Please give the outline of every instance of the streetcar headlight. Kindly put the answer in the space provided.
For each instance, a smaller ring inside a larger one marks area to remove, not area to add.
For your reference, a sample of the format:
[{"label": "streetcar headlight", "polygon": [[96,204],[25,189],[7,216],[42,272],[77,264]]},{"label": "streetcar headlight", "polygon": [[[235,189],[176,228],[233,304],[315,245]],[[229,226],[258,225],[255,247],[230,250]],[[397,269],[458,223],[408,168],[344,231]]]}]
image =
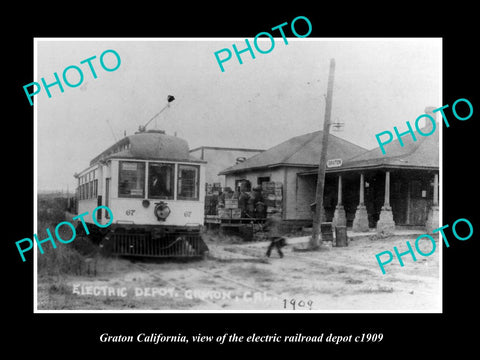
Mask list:
[{"label": "streetcar headlight", "polygon": [[159,221],[164,221],[170,214],[170,209],[167,205],[166,203],[162,202],[158,203],[157,203],[154,210],[154,213]]}]

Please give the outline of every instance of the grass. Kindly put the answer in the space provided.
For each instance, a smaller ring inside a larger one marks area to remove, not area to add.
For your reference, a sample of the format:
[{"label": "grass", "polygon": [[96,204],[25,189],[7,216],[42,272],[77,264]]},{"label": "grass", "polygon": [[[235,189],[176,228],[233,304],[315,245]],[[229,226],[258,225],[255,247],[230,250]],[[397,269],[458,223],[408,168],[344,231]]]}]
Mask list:
[{"label": "grass", "polygon": [[[40,241],[48,237],[47,228],[48,228],[56,245],[56,249],[51,242],[46,242],[42,244],[43,254],[37,249],[38,268],[37,269],[39,275],[62,275],[71,274],[80,275],[83,273],[93,271],[99,256],[97,247],[92,244],[88,238],[78,236],[71,242],[66,244],[61,242],[56,238],[55,231],[56,226],[65,219],[66,199],[42,195],[38,195],[38,200],[37,223],[37,236]],[[63,226],[59,228],[59,236],[63,239],[69,240],[72,236],[72,230],[67,226]],[[93,261],[85,261],[92,257]]]}]

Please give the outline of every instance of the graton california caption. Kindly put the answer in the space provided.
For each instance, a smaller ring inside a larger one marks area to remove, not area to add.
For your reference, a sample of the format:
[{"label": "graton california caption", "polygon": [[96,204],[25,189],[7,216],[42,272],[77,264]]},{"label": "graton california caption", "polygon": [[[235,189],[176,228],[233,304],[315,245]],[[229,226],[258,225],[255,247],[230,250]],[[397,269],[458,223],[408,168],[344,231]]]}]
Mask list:
[{"label": "graton california caption", "polygon": [[190,340],[195,343],[206,343],[215,342],[220,344],[229,343],[279,343],[283,342],[288,343],[319,343],[323,342],[330,343],[337,345],[342,343],[355,342],[381,342],[383,339],[383,333],[364,333],[356,335],[336,335],[330,333],[324,337],[324,332],[319,335],[310,335],[306,336],[299,333],[292,335],[260,335],[254,333],[248,336],[224,333],[223,335],[213,336],[198,334],[199,335],[186,336],[181,334],[175,335],[165,335],[161,333],[153,333],[149,334],[141,333],[136,336],[130,335],[112,335],[104,333],[99,336],[100,343],[126,343],[135,341],[139,343],[152,343],[156,345],[160,343],[189,343]]},{"label": "graton california caption", "polygon": [[[27,95],[37,109],[37,222],[35,239],[42,247],[39,253],[29,234],[17,246],[22,259],[36,258],[35,301],[37,312],[115,311],[129,312],[442,312],[441,236],[464,241],[475,235],[468,219],[454,219],[450,225],[440,223],[442,204],[441,134],[445,127],[460,127],[475,113],[470,100],[461,97],[450,105],[441,103],[442,42],[439,38],[324,39],[308,37],[315,24],[298,15],[293,23],[271,24],[264,29],[285,29],[285,37],[257,36],[252,43],[243,39],[101,39],[56,41],[36,39],[38,74],[42,77],[64,68],[63,80],[77,85],[64,92],[56,86]],[[100,54],[101,76],[72,79],[80,59],[97,66],[92,54]],[[236,56],[239,64],[225,62],[228,54]],[[219,71],[219,54],[228,70]],[[64,135],[51,141],[60,127]],[[48,229],[54,229],[58,247]]]}]

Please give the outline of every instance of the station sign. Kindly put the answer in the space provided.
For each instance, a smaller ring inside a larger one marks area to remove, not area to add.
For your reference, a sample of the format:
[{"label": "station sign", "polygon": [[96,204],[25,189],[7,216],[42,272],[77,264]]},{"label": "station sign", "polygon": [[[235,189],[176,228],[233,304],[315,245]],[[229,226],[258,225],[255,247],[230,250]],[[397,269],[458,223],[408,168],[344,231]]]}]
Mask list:
[{"label": "station sign", "polygon": [[342,159],[329,159],[331,160],[327,160],[327,165],[326,163],[327,168],[333,168],[342,166]]}]

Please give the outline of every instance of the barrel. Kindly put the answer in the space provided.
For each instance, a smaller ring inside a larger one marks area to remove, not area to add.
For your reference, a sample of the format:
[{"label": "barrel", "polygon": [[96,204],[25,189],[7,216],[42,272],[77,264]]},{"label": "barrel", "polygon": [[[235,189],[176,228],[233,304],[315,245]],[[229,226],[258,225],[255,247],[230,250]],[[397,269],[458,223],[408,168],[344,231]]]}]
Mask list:
[{"label": "barrel", "polygon": [[348,246],[348,242],[347,231],[346,226],[336,226],[335,228],[336,246],[339,247],[343,247]]}]

